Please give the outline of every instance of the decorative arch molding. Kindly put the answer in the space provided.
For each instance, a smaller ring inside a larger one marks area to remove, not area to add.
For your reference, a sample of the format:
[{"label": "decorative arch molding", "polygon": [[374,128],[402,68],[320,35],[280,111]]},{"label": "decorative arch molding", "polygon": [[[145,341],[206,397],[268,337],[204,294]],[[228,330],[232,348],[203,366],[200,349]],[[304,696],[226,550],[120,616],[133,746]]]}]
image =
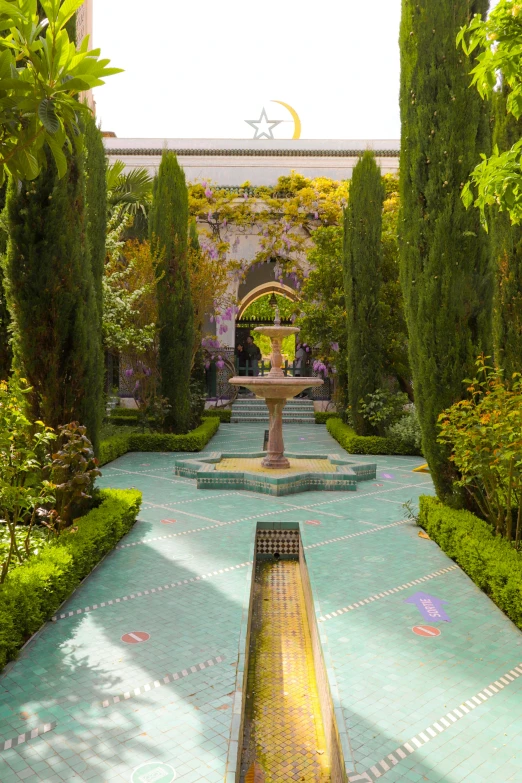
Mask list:
[{"label": "decorative arch molding", "polygon": [[286,285],[275,281],[272,281],[258,286],[253,289],[244,296],[240,303],[237,319],[239,320],[249,305],[268,294],[278,294],[287,298],[294,302],[298,301],[298,296],[295,290]]}]

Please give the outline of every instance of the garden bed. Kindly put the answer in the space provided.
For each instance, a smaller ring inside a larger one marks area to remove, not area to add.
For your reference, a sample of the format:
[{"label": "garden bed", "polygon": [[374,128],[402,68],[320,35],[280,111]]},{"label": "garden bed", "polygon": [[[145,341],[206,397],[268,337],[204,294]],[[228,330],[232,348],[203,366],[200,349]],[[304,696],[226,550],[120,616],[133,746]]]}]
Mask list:
[{"label": "garden bed", "polygon": [[353,429],[336,417],[331,417],[326,422],[326,426],[328,431],[348,453],[355,454],[378,455],[399,455],[422,456],[420,450],[403,442],[396,438],[389,437],[369,436],[358,436]]},{"label": "garden bed", "polygon": [[522,630],[522,554],[516,551],[511,543],[495,534],[487,523],[468,511],[451,509],[434,497],[422,496],[420,500],[419,523],[446,554],[462,568],[479,588],[485,592],[506,615]]},{"label": "garden bed", "polygon": [[133,428],[132,432],[117,434],[101,441],[100,448],[100,466],[108,463],[130,451],[156,452],[196,452],[202,450],[216,433],[220,425],[220,419],[215,416],[203,417],[202,423],[199,427],[183,435],[149,432],[136,432]]},{"label": "garden bed", "polygon": [[100,490],[101,503],[78,521],[76,527],[65,532],[44,548],[39,555],[35,555],[10,572],[4,584],[0,586],[0,669],[12,658],[23,645],[56,611],[100,561],[132,527],[138,515],[141,503],[141,493],[136,490],[109,490]]}]

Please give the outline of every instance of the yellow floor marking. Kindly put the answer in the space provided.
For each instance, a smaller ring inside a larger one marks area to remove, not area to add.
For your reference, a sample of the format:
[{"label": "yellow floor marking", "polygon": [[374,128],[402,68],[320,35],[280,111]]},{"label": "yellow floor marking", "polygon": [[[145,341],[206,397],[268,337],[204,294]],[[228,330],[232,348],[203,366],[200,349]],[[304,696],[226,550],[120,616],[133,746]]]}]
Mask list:
[{"label": "yellow floor marking", "polygon": [[289,459],[290,467],[286,469],[276,469],[264,468],[261,464],[261,458],[225,458],[215,465],[216,471],[233,471],[238,472],[245,471],[277,476],[282,476],[305,472],[326,473],[330,472],[335,473],[337,468],[327,459]]},{"label": "yellow floor marking", "polygon": [[292,781],[299,783],[327,783],[330,779],[330,768],[315,676],[311,641],[298,562],[293,560],[261,564],[257,573],[257,609],[254,621],[255,647],[250,656],[248,678],[247,720],[250,725],[248,747],[242,758],[250,770],[255,760],[262,767],[265,783]]},{"label": "yellow floor marking", "polygon": [[427,463],[425,464],[417,467],[413,469],[412,468],[412,472],[428,473],[429,474],[430,473],[429,466]]}]

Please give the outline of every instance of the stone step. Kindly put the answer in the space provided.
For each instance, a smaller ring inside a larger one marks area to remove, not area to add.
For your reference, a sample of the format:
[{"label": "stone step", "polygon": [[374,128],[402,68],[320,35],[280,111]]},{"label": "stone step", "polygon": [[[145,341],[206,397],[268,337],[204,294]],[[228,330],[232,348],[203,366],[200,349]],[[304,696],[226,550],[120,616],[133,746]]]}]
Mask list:
[{"label": "stone step", "polygon": [[[266,408],[266,404],[264,400],[255,401],[248,401],[234,402],[232,406],[232,410],[251,410],[264,409]],[[311,410],[312,412],[314,409],[313,401],[290,401],[286,403],[285,409]]]},{"label": "stone step", "polygon": [[[231,423],[245,424],[246,423],[263,423],[268,424],[269,420],[268,416],[264,417],[260,416],[255,416],[246,418],[242,417],[236,417],[232,416]],[[311,424],[315,423],[315,417],[309,417],[289,418],[283,417],[283,424],[301,424],[299,423]]]}]

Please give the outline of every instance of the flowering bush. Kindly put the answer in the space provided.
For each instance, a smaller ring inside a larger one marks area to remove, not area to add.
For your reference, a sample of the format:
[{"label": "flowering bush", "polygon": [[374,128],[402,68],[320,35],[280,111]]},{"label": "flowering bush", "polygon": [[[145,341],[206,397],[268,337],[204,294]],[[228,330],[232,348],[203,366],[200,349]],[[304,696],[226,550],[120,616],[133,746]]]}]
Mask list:
[{"label": "flowering bush", "polygon": [[3,559],[0,568],[0,583],[4,582],[9,571],[37,552],[39,546],[52,535],[57,535],[66,527],[70,527],[75,514],[85,510],[85,501],[90,499],[95,478],[99,475],[91,444],[86,435],[85,428],[74,423],[60,428],[59,435],[40,421],[32,422],[26,414],[26,399],[32,390],[24,380],[0,383],[0,553]]},{"label": "flowering bush", "polygon": [[482,356],[477,360],[478,378],[467,380],[469,397],[453,405],[439,416],[439,442],[449,444],[452,450],[450,458],[457,468],[460,475],[457,485],[464,487],[470,495],[477,509],[499,534],[510,540],[514,537],[518,548],[522,531],[522,383],[520,374],[515,373],[509,383],[504,379],[502,371],[486,364],[487,357]]}]

